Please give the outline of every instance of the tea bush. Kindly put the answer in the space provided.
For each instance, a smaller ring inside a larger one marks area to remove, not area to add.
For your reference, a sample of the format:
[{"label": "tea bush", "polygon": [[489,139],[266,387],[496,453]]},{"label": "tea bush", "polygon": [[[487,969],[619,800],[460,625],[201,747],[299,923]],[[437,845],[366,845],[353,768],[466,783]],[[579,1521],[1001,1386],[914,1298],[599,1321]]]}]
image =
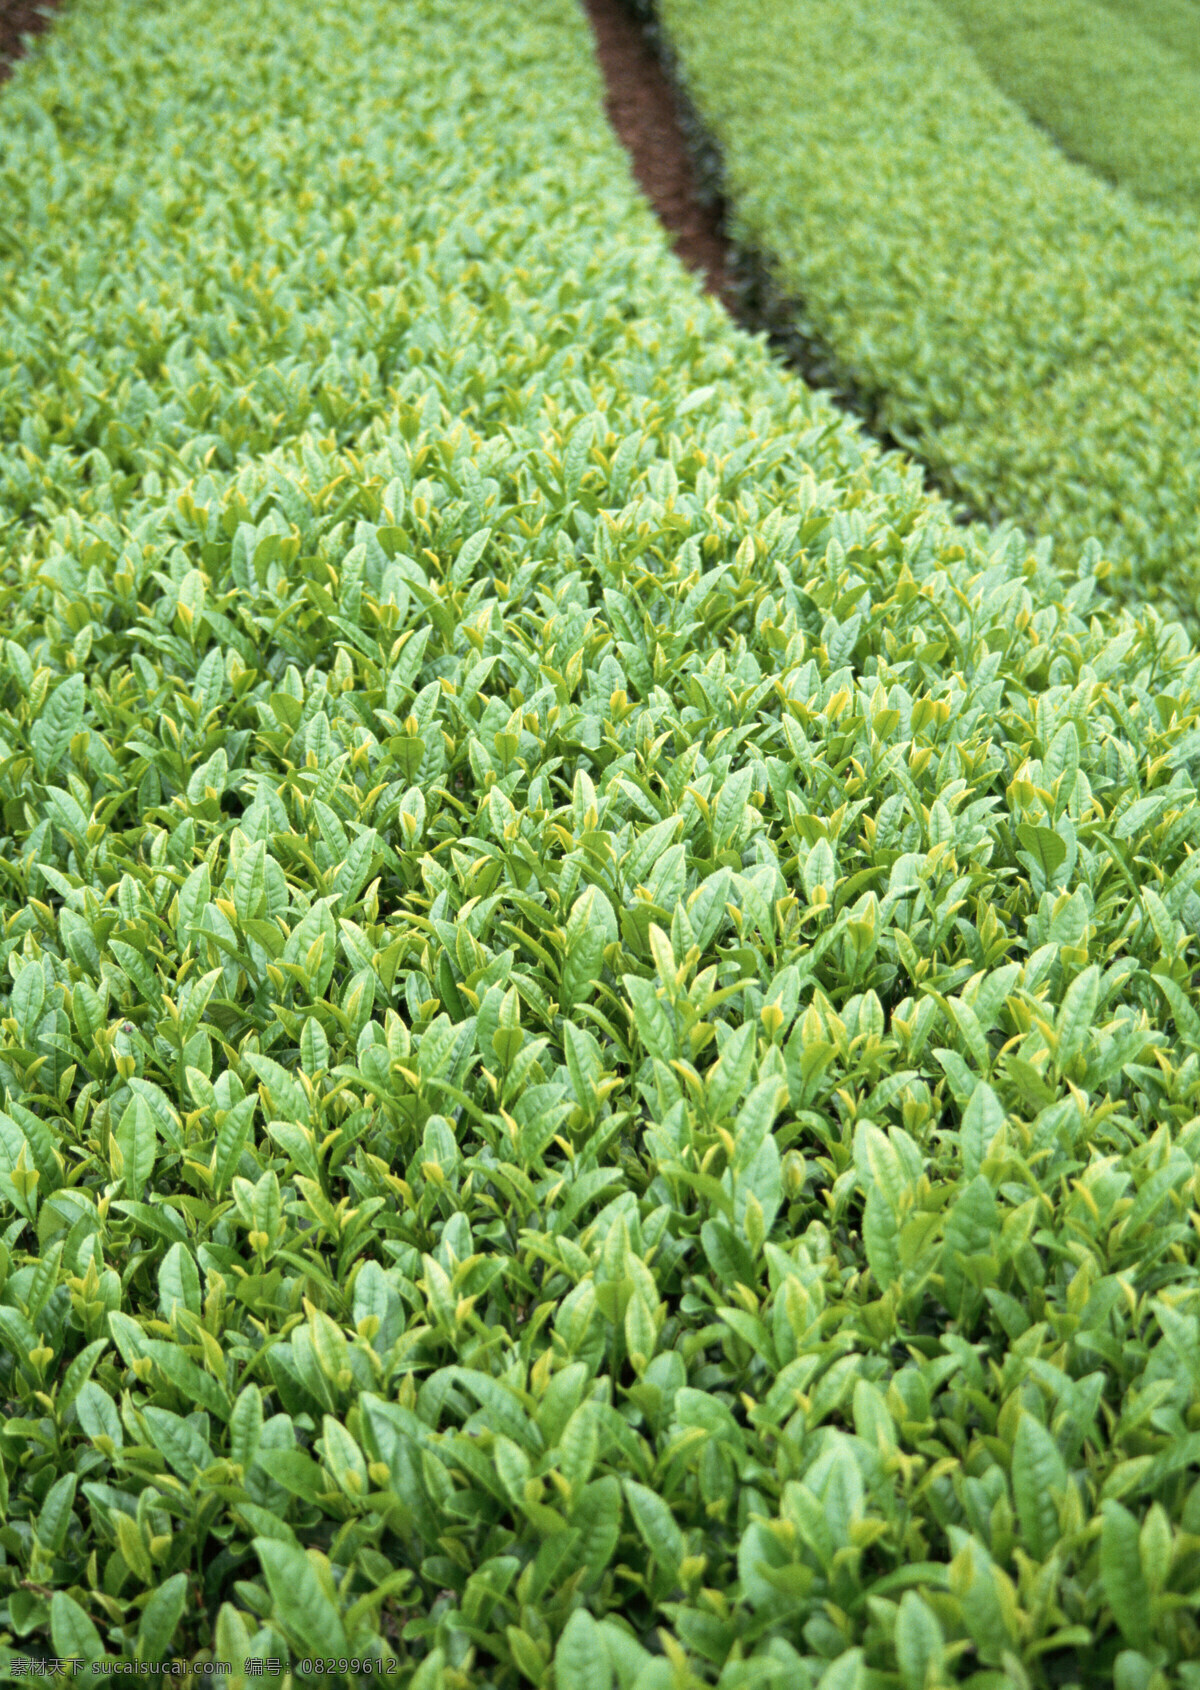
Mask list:
[{"label": "tea bush", "polygon": [[1200,481],[1200,250],[1193,221],[1137,205],[1067,160],[988,80],[936,0],[916,0],[902,8],[877,0],[834,6],[822,0],[663,0],[661,15],[689,89],[722,148],[740,240],[774,257],[779,287],[802,304],[804,320],[893,435],[912,444],[979,513],[1014,518],[1076,544],[1096,535],[1114,564],[1114,580],[1134,601],[1160,594],[1197,628]]},{"label": "tea bush", "polygon": [[1114,17],[1133,24],[1157,41],[1172,50],[1194,66],[1200,67],[1200,33],[1194,0],[1100,0]]},{"label": "tea bush", "polygon": [[0,1670],[13,1679],[50,1656],[102,1670],[226,1662],[240,1687],[271,1657],[316,1681],[570,1689],[1199,1684],[1200,1013],[1193,981],[1200,907],[1200,662],[1178,625],[1106,604],[1094,545],[1056,576],[1047,545],[955,527],[949,509],[736,331],[675,264],[605,125],[583,17],[564,0],[517,12],[437,1],[312,6],[82,1],[0,97],[10,243],[2,296],[25,301],[8,402],[30,429],[11,447],[0,675],[0,1392]]},{"label": "tea bush", "polygon": [[1189,16],[1191,44],[1183,53],[1153,33],[1154,17],[1143,26],[1138,7],[1110,7],[1095,0],[1006,0],[999,6],[980,0],[938,0],[944,11],[960,26],[964,39],[996,84],[1057,140],[1070,157],[1083,162],[1137,196],[1194,211],[1200,202],[1200,14],[1190,2],[1168,14],[1173,22],[1182,8]]}]

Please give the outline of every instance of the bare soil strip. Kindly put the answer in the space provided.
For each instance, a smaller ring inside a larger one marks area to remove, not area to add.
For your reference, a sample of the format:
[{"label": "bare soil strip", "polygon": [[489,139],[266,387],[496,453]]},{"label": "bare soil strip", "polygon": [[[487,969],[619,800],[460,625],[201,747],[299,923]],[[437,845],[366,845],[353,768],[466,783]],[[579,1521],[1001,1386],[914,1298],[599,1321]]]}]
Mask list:
[{"label": "bare soil strip", "polygon": [[605,106],[610,124],[630,154],[635,178],[673,239],[674,250],[688,269],[703,274],[706,290],[718,296],[733,313],[735,303],[730,246],[724,231],[723,207],[712,193],[703,192],[677,113],[676,96],[647,33],[625,0],[583,0],[595,36],[597,58],[607,86]]}]

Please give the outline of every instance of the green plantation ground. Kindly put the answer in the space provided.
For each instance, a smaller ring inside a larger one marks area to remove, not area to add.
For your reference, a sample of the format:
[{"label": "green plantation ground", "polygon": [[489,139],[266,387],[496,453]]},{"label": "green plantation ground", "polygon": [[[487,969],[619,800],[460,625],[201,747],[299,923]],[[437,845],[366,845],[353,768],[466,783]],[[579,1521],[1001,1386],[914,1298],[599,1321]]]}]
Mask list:
[{"label": "green plantation ground", "polygon": [[1195,0],[1100,0],[1106,9],[1118,20],[1136,26],[1161,44],[1171,49],[1194,67],[1200,68],[1200,8]]},{"label": "green plantation ground", "polygon": [[1114,566],[1114,582],[1136,603],[1159,595],[1200,628],[1197,511],[1200,507],[1200,249],[1194,220],[1138,205],[1068,160],[993,86],[937,0],[916,0],[901,9],[883,0],[833,6],[822,0],[664,0],[661,14],[693,98],[720,143],[741,240],[776,259],[779,288],[802,303],[807,326],[893,435],[912,443],[977,512],[1016,519],[1073,546],[1097,535]]},{"label": "green plantation ground", "polygon": [[237,6],[81,0],[0,96],[5,501],[0,791],[4,896],[0,1143],[0,1662],[10,1678],[24,1656],[234,1662],[367,1656],[416,1689],[630,1690],[1198,1685],[1200,1565],[1200,1009],[1193,984],[1200,905],[1200,658],[1157,612],[1116,612],[1097,589],[1095,547],[1061,554],[968,530],[736,330],[676,266],[605,124],[583,16],[566,0],[517,11],[447,3]]},{"label": "green plantation ground", "polygon": [[[1135,196],[1194,213],[1200,206],[1200,9],[1193,0],[1177,0],[1171,9],[1158,4],[1144,23],[1138,6],[1087,0],[937,0],[945,14],[960,27],[963,38],[997,86],[1050,133],[1069,156],[1088,165]],[[1163,11],[1184,36],[1183,22],[1190,24],[1190,47],[1176,46],[1153,31]]]}]

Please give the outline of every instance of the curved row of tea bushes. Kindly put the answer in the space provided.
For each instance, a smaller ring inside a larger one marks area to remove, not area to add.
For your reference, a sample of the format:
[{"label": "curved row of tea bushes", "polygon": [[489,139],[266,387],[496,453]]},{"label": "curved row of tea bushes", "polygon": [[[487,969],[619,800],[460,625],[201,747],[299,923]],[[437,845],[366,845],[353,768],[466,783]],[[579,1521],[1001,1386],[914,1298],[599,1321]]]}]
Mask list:
[{"label": "curved row of tea bushes", "polygon": [[[75,355],[98,382],[138,355],[136,299],[214,244],[230,262],[204,280],[255,407],[274,379],[354,404],[333,422],[279,405],[253,439],[221,434],[241,402],[213,361],[210,444],[183,443],[172,368],[199,344],[144,362],[124,465],[80,441],[28,447],[44,490],[12,525],[0,598],[0,1673],[51,1657],[101,1669],[226,1662],[236,1690],[273,1658],[314,1683],[393,1681],[416,1690],[722,1690],[1198,1684],[1200,1554],[1199,994],[1200,661],[1177,625],[1116,612],[1096,592],[1094,547],[1061,579],[1016,535],[955,528],[947,509],[735,329],[675,263],[606,126],[583,16],[564,0],[517,12],[480,1],[314,5],[82,0],[0,96],[6,179],[44,219],[27,243],[30,349],[82,274],[98,278]],[[123,172],[144,196],[104,211],[102,187]]]},{"label": "curved row of tea bushes", "polygon": [[1200,68],[1200,11],[1195,0],[1100,0],[1101,4],[1119,21],[1135,26],[1195,67]]},{"label": "curved row of tea bushes", "polygon": [[1142,26],[1134,11],[1111,8],[1098,0],[955,0],[937,0],[996,85],[1051,134],[1070,157],[1084,163],[1137,197],[1194,212],[1200,205],[1200,9],[1190,3],[1192,44],[1186,57]]},{"label": "curved row of tea bushes", "polygon": [[1098,536],[1122,592],[1140,602],[1161,594],[1196,626],[1200,573],[1200,364],[1200,247],[1191,222],[1138,206],[1068,161],[991,84],[935,0],[916,0],[900,10],[883,0],[835,6],[819,1],[664,0],[660,12],[692,96],[721,146],[740,239],[775,258],[779,288],[802,302],[806,324],[872,406],[880,425],[908,442],[980,513],[1015,518],[1073,545]]}]

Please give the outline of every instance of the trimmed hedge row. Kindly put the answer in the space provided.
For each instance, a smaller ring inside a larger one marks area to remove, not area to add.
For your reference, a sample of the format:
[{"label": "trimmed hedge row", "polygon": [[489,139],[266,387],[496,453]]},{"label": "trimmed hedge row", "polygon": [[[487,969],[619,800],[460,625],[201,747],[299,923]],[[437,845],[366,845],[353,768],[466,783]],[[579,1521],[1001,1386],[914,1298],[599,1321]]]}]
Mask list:
[{"label": "trimmed hedge row", "polygon": [[1134,25],[1196,67],[1200,69],[1200,13],[1195,0],[1100,0],[1102,4],[1117,18]]},{"label": "trimmed hedge row", "polygon": [[986,0],[938,0],[945,12],[962,29],[962,36],[998,87],[1052,134],[1067,153],[1138,197],[1193,211],[1200,206],[1200,10],[1189,4],[1192,44],[1185,56],[1144,27],[1133,9],[1111,9],[1099,0],[1006,0],[1001,6]]},{"label": "trimmed hedge row", "polygon": [[916,0],[901,10],[882,0],[832,6],[821,0],[752,1],[743,8],[727,0],[665,0],[660,12],[695,103],[721,145],[741,240],[774,258],[779,288],[802,303],[806,325],[871,404],[881,427],[913,446],[981,514],[1014,518],[1072,545],[1096,535],[1113,564],[1113,582],[1133,601],[1159,596],[1197,626],[1200,483],[1200,251],[1192,223],[1136,205],[1070,163],[991,85],[936,0]]},{"label": "trimmed hedge row", "polygon": [[[36,484],[9,522],[0,655],[0,1394],[0,1673],[49,1655],[100,1665],[228,1661],[238,1688],[271,1656],[321,1683],[386,1676],[415,1690],[648,1690],[1198,1683],[1200,1554],[1198,1009],[1200,662],[1179,627],[1105,606],[1090,547],[1067,588],[1017,534],[958,530],[945,507],[735,330],[673,261],[604,123],[583,20],[573,5],[294,5],[83,0],[0,98],[2,169],[18,204],[26,336],[8,399],[32,426],[8,462]],[[172,317],[171,287],[191,275],[190,309]]]}]

